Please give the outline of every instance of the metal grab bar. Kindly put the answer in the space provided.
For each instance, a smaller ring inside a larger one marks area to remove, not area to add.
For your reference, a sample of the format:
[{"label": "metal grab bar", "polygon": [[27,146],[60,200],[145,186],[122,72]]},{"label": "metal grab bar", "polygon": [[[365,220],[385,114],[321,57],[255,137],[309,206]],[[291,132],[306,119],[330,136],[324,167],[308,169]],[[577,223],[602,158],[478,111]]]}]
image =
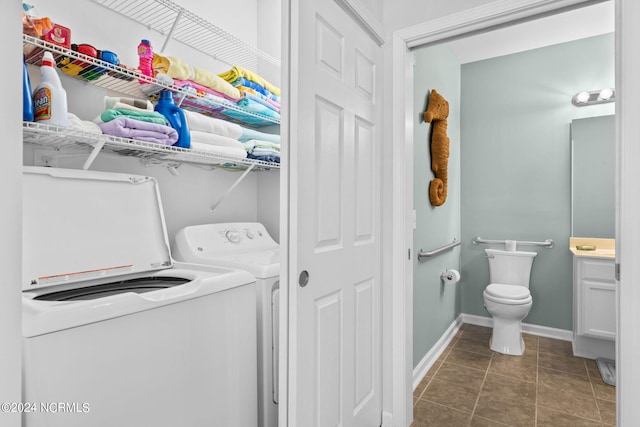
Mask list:
[{"label": "metal grab bar", "polygon": [[[552,239],[548,239],[543,242],[527,241],[516,241],[516,245],[539,246],[550,248],[554,248],[554,242]],[[478,244],[482,243],[487,244],[505,244],[507,240],[493,240],[483,239],[477,236],[472,239],[472,244]]]},{"label": "metal grab bar", "polygon": [[453,248],[461,244],[463,242],[459,241],[458,241],[454,238],[452,243],[449,244],[428,252],[423,252],[421,248],[418,253],[418,260],[423,262],[423,258],[429,258],[437,255],[445,251]]}]

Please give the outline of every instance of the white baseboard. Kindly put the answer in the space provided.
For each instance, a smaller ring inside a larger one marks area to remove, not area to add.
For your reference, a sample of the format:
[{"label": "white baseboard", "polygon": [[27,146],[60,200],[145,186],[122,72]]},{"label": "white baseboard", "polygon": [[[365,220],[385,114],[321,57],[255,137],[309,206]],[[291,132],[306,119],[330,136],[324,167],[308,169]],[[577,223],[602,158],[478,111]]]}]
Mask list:
[{"label": "white baseboard", "polygon": [[393,414],[387,411],[383,411],[382,416],[382,422],[381,427],[393,427]]},{"label": "white baseboard", "polygon": [[[415,390],[426,374],[443,352],[464,323],[488,327],[493,327],[493,318],[467,314],[464,313],[459,315],[413,370],[413,389]],[[523,323],[522,328],[523,332],[533,335],[551,338],[566,341],[573,341],[573,331]]]},{"label": "white baseboard", "polygon": [[463,324],[462,317],[458,316],[447,329],[444,333],[413,370],[413,389],[414,391],[429,370],[444,351],[449,343],[451,342],[462,325]]}]

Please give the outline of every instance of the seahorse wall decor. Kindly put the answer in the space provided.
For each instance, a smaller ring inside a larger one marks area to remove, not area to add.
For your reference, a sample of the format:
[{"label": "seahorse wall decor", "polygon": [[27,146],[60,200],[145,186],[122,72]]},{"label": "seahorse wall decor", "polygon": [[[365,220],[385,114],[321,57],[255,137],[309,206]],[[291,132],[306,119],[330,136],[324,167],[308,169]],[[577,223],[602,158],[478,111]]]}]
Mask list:
[{"label": "seahorse wall decor", "polygon": [[431,168],[436,177],[430,182],[429,191],[429,197],[430,201],[433,206],[440,206],[445,203],[447,195],[448,167],[449,147],[450,141],[447,135],[447,118],[449,114],[449,104],[445,98],[434,89],[430,93],[427,110],[424,113],[424,121],[432,123],[431,142]]}]

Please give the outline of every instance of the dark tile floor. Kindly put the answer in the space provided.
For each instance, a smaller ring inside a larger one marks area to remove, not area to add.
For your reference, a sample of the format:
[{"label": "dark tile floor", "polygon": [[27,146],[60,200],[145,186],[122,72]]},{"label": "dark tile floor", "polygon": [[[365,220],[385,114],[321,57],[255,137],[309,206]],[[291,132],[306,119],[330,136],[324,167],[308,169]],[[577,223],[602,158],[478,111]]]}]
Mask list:
[{"label": "dark tile floor", "polygon": [[554,427],[615,425],[615,387],[604,384],[594,361],[573,356],[570,342],[524,334],[525,352],[523,356],[508,356],[489,350],[490,328],[464,324],[447,348],[426,375],[414,392],[414,420],[412,427],[436,426],[441,427],[471,426],[476,427],[511,426],[545,426]]}]

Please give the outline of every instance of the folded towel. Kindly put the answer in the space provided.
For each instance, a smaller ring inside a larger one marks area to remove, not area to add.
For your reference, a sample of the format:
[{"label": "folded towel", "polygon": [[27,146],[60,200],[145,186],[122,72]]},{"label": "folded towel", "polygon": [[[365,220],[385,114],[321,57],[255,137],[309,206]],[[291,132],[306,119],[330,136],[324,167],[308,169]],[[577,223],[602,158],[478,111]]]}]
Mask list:
[{"label": "folded towel", "polygon": [[90,121],[81,120],[79,117],[72,113],[68,113],[68,129],[69,129],[95,134],[102,134],[102,130],[100,128],[97,124]]},{"label": "folded towel", "polygon": [[99,126],[105,134],[126,138],[128,138],[165,145],[172,145],[178,141],[178,132],[169,126],[153,123],[137,120],[125,117],[120,117],[101,124],[100,122]]},{"label": "folded towel", "polygon": [[124,117],[161,125],[166,125],[167,121],[163,115],[154,111],[143,111],[124,109],[107,109],[98,118],[103,122],[108,122],[117,118]]},{"label": "folded towel", "polygon": [[235,139],[228,137],[211,133],[198,131],[191,131],[191,142],[197,142],[203,144],[220,146],[227,147],[244,150],[244,147],[242,143]]},{"label": "folded towel", "polygon": [[251,89],[246,90],[240,89],[241,96],[241,100],[246,98],[247,99],[252,100],[261,104],[273,110],[274,111],[279,113],[279,108],[277,108],[275,104],[269,102],[264,95],[256,93],[255,91],[251,92]]},{"label": "folded towel", "polygon": [[230,83],[235,87],[239,88],[240,87],[247,87],[252,89],[259,93],[265,95],[269,99],[279,102],[281,101],[280,96],[278,96],[269,91],[259,84],[249,80],[242,77],[240,77],[237,79]]},{"label": "folded towel", "polygon": [[194,142],[192,139],[191,144],[191,148],[192,152],[204,152],[212,154],[222,155],[242,159],[247,157],[247,153],[244,149],[222,146],[207,144],[198,142]]},{"label": "folded towel", "polygon": [[281,115],[273,109],[251,99],[245,97],[245,98],[240,99],[237,103],[238,106],[247,111],[259,114],[279,120]]},{"label": "folded towel", "polygon": [[240,125],[208,116],[195,112],[184,110],[187,121],[188,127],[192,132],[195,131],[206,132],[232,138],[236,140],[242,135],[242,128]]},{"label": "folded towel", "polygon": [[189,80],[207,87],[226,95],[232,99],[236,99],[240,98],[239,91],[229,83],[214,73],[198,67],[191,66],[181,59],[169,56],[163,56],[158,54],[154,54],[153,61],[153,68],[156,73],[165,73],[174,79],[185,80]]},{"label": "folded towel", "polygon": [[276,163],[280,163],[280,158],[279,154],[277,155],[255,155],[251,153],[249,153],[248,155],[247,153],[247,158],[264,161],[267,162]]},{"label": "folded towel", "polygon": [[268,141],[273,143],[280,144],[280,135],[274,134],[270,134],[243,127],[242,128],[242,135],[238,139],[242,142],[246,142],[251,140],[255,140]]},{"label": "folded towel", "polygon": [[174,79],[173,84],[178,87],[185,89],[185,90],[192,89],[191,93],[195,96],[205,96],[208,94],[227,99],[235,102],[238,98],[233,98],[223,93],[189,80]]},{"label": "folded towel", "polygon": [[272,84],[266,80],[256,73],[238,66],[234,66],[228,71],[224,73],[219,74],[219,76],[228,82],[232,82],[236,80],[241,77],[245,78],[254,82],[260,85],[275,95],[280,96],[281,94],[280,88]]},{"label": "folded towel", "polygon": [[115,108],[126,108],[126,106],[133,107],[132,109],[146,110],[153,111],[155,106],[148,100],[139,99],[133,98],[120,97],[116,97],[104,96],[104,110]]},{"label": "folded towel", "polygon": [[257,149],[269,150],[280,153],[280,144],[267,141],[253,139],[242,143],[245,148],[248,152],[252,152]]}]

